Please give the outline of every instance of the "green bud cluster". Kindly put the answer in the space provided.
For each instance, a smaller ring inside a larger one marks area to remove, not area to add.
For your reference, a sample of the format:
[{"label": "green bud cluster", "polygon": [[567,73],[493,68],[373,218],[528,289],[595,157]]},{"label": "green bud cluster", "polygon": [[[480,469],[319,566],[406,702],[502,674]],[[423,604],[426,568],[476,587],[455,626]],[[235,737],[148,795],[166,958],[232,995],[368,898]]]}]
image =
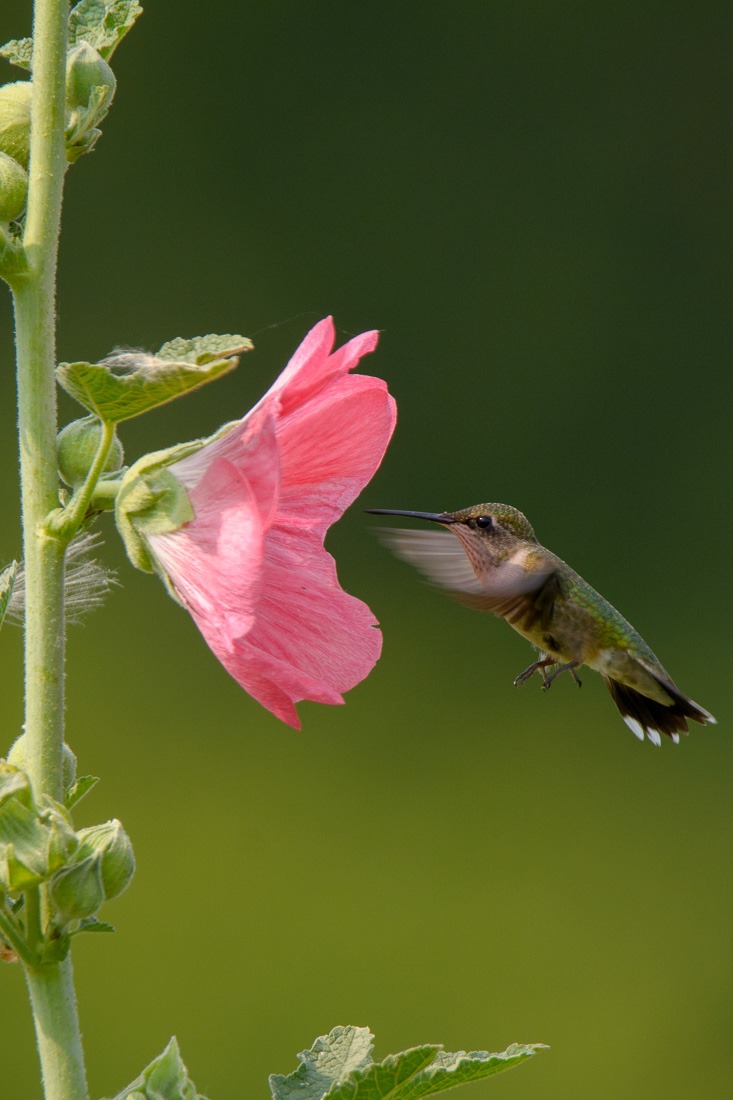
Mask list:
[{"label": "green bud cluster", "polygon": [[[65,135],[67,160],[72,162],[93,148],[101,134],[98,125],[107,114],[116,90],[116,79],[110,66],[88,42],[82,41],[68,52],[66,68],[66,114]],[[0,227],[20,218],[25,210],[27,191],[27,172],[30,150],[31,108],[33,85],[31,79],[0,85]]]},{"label": "green bud cluster", "polygon": [[[79,923],[93,918],[104,902],[119,895],[129,883],[136,868],[131,842],[118,820],[75,831],[68,807],[45,796],[35,799],[27,774],[15,763],[0,760],[0,902],[14,912],[20,895],[31,888],[46,885],[52,908],[51,929],[54,942],[80,929]],[[67,777],[73,785],[75,762],[70,751],[65,763]],[[17,761],[23,757],[23,737],[11,751]]]}]

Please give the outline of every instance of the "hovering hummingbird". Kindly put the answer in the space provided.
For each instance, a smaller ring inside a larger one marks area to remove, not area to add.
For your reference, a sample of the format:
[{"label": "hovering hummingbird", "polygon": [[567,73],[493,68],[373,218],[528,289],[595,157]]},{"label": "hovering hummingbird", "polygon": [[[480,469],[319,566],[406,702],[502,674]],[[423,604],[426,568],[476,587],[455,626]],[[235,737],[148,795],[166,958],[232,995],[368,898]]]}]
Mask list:
[{"label": "hovering hummingbird", "polygon": [[454,512],[436,513],[369,508],[371,514],[400,516],[431,521],[446,528],[445,532],[384,528],[383,538],[397,556],[417,567],[428,579],[465,605],[500,616],[540,651],[538,658],[514,679],[519,686],[538,671],[546,689],[565,671],[580,685],[576,670],[584,664],[601,674],[625,722],[637,738],[660,746],[663,733],[679,744],[680,733],[688,733],[687,718],[703,724],[717,722],[713,716],[681,692],[647,644],[619,612],[556,555],[540,545],[527,518],[513,506],[495,503],[478,505]]}]

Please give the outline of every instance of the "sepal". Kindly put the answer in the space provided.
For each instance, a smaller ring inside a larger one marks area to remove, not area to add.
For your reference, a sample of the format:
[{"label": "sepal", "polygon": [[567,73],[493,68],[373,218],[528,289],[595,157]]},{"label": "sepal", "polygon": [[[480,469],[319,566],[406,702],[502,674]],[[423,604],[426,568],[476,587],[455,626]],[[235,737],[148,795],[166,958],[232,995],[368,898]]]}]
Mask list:
[{"label": "sepal", "polygon": [[90,775],[85,775],[80,777],[71,787],[66,790],[64,804],[67,809],[70,809],[80,801],[99,781],[98,777]]},{"label": "sepal", "polygon": [[66,923],[94,915],[104,902],[105,898],[100,862],[93,854],[74,864],[63,868],[51,880],[49,891],[52,904],[57,915]]},{"label": "sepal", "polygon": [[145,456],[132,466],[123,477],[115,502],[115,520],[131,563],[142,571],[156,572],[156,564],[149,553],[145,536],[151,533],[166,533],[178,529],[193,518],[194,514],[186,489],[165,467],[171,462],[192,453],[203,445],[203,440],[177,446]]},{"label": "sepal", "polygon": [[27,808],[32,808],[33,802],[30,781],[20,765],[13,761],[9,757],[7,761],[0,761],[0,814],[8,800],[15,799]]},{"label": "sepal", "polygon": [[0,883],[12,896],[47,880],[58,865],[56,838],[52,838],[51,831],[40,818],[36,811],[15,798],[9,798],[3,804],[0,814]]}]

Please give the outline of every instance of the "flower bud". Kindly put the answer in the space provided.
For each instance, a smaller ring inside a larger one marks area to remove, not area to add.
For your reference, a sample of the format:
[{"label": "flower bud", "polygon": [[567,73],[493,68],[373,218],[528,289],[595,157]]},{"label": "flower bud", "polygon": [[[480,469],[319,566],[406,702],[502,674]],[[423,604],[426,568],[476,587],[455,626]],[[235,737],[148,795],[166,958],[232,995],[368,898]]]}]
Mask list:
[{"label": "flower bud", "polygon": [[84,108],[88,106],[92,88],[101,87],[106,90],[101,106],[106,108],[113,98],[116,88],[116,79],[110,66],[88,42],[83,41],[70,51],[67,58],[66,75],[66,103],[72,108]]},{"label": "flower bud", "polygon": [[0,150],[10,156],[24,168],[27,168],[30,148],[30,120],[32,89],[32,81],[20,81],[0,86]]},{"label": "flower bud", "polygon": [[66,867],[57,872],[50,884],[50,898],[57,913],[66,922],[94,915],[105,899],[101,873],[100,862],[95,856],[91,855],[81,861]]},{"label": "flower bud", "polygon": [[[83,483],[92,465],[98,449],[102,432],[101,422],[95,416],[88,416],[72,422],[63,428],[57,438],[57,459],[60,476],[69,486],[76,487]],[[105,463],[103,473],[117,471],[122,465],[124,455],[121,443],[115,434]]]},{"label": "flower bud", "polygon": [[[65,742],[62,751],[62,778],[64,791],[70,789],[76,780],[77,760],[76,756]],[[11,747],[7,757],[8,763],[13,765],[17,768],[27,770],[27,734],[23,733],[15,741]]]},{"label": "flower bud", "polygon": [[105,823],[80,830],[77,835],[80,842],[79,853],[80,857],[93,856],[99,862],[105,898],[109,900],[123,892],[131,880],[135,869],[135,862],[132,846],[128,836],[118,820],[114,819]]},{"label": "flower bud", "polygon": [[0,151],[0,224],[6,224],[19,218],[23,212],[26,203],[28,180],[26,171],[19,163],[6,153]]}]

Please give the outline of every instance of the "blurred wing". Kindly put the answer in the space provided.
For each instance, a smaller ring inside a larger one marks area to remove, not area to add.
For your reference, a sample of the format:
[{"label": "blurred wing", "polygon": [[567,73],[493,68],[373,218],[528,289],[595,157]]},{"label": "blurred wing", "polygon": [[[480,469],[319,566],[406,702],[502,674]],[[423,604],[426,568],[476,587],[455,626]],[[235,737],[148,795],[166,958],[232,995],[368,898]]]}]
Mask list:
[{"label": "blurred wing", "polygon": [[473,609],[487,611],[507,618],[511,624],[527,628],[538,620],[549,621],[557,592],[555,565],[550,559],[538,561],[530,572],[523,562],[507,561],[493,571],[490,585],[481,584],[459,540],[448,531],[430,531],[384,528],[378,532],[381,541],[401,559],[416,567],[427,579],[459,602]]},{"label": "blurred wing", "polygon": [[432,583],[452,593],[482,595],[484,591],[460,543],[454,535],[442,530],[425,531],[391,528],[379,528],[377,532],[380,539],[398,558],[414,566]]}]

